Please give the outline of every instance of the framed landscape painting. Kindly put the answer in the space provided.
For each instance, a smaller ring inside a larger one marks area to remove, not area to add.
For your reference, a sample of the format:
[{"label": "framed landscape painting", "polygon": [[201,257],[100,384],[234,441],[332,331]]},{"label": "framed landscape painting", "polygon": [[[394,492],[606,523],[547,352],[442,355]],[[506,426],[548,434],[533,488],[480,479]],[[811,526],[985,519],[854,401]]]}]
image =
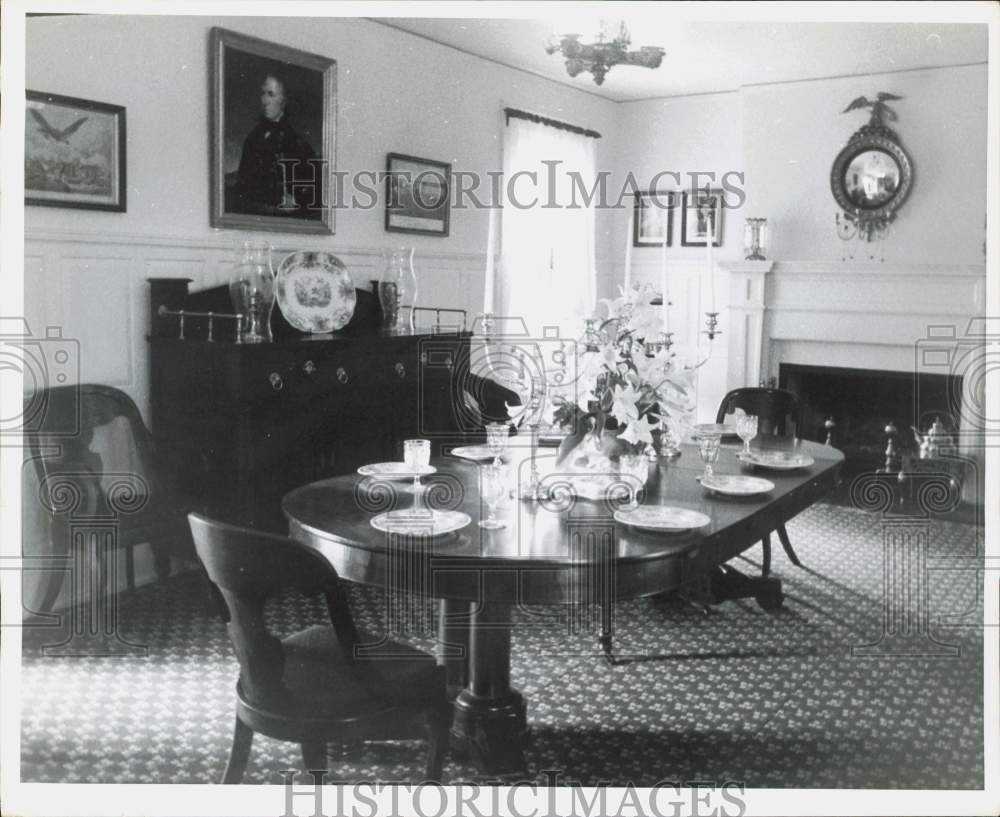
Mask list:
[{"label": "framed landscape painting", "polygon": [[385,229],[389,232],[413,233],[442,236],[448,236],[450,211],[450,164],[390,152],[387,157]]},{"label": "framed landscape painting", "polygon": [[126,132],[125,107],[28,90],[26,94],[25,141],[25,204],[126,212]]},{"label": "framed landscape painting", "polygon": [[329,58],[215,27],[211,32],[212,76],[211,111],[211,226],[288,232],[333,234],[334,230],[334,207],[329,182],[335,169],[336,62]]},{"label": "framed landscape painting", "polygon": [[721,246],[722,232],[723,200],[721,190],[698,189],[694,191],[685,191],[683,195],[682,222],[682,246],[692,247],[696,246],[704,247],[710,239],[714,247]]}]

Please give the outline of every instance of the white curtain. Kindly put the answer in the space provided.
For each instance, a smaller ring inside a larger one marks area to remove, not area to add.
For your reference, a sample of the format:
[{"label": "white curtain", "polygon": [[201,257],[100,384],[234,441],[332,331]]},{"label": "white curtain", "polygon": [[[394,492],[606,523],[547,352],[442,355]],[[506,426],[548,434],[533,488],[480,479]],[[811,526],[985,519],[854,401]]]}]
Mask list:
[{"label": "white curtain", "polygon": [[[494,293],[495,312],[502,317],[524,319],[528,332],[537,338],[545,326],[559,326],[563,337],[578,335],[584,318],[593,312],[596,295],[595,242],[595,205],[586,203],[586,195],[594,186],[596,171],[594,138],[518,118],[510,118],[505,126],[503,143],[504,197],[501,222],[501,260]],[[574,189],[574,175],[579,180]]]}]

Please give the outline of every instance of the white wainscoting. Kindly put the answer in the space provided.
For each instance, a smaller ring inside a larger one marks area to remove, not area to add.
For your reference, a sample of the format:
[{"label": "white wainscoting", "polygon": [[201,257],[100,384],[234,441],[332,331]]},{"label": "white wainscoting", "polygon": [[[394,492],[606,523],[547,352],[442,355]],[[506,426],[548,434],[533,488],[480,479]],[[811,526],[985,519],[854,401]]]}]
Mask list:
[{"label": "white wainscoting", "polygon": [[[193,290],[225,283],[234,262],[235,249],[243,238],[237,235],[202,238],[114,234],[104,236],[60,231],[29,231],[25,238],[25,316],[34,335],[44,337],[47,327],[59,327],[64,338],[78,342],[80,381],[110,384],[128,393],[148,419],[148,356],[146,338],[149,331],[148,277],[191,278]],[[467,309],[470,321],[481,308],[485,254],[418,251],[415,256],[420,305]],[[381,247],[330,247],[347,265],[357,286],[370,289],[370,280],[379,276],[382,268]],[[297,241],[278,236],[274,241],[275,267],[287,253],[308,245],[308,238]]]},{"label": "white wainscoting", "polygon": [[[718,407],[727,390],[729,349],[729,335],[732,329],[728,308],[730,285],[730,273],[726,265],[717,265],[715,272],[715,289],[716,307],[720,313],[718,329],[722,332],[710,343],[704,332],[707,312],[711,301],[710,283],[705,273],[706,267],[703,259],[668,258],[668,286],[672,305],[670,311],[670,331],[674,333],[675,350],[686,364],[701,362],[697,376],[697,422],[714,422]],[[642,286],[648,285],[659,293],[661,286],[659,252],[633,253],[632,281]],[[624,283],[624,264],[616,264],[609,275],[598,275],[598,291],[601,297],[619,297],[618,288]]]}]

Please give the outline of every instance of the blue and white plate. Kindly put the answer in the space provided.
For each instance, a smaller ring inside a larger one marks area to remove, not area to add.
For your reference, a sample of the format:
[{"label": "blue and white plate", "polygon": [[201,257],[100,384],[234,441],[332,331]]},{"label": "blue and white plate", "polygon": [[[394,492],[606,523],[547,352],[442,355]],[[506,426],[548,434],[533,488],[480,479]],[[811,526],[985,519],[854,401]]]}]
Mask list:
[{"label": "blue and white plate", "polygon": [[309,251],[300,251],[291,254],[283,260],[276,275],[276,299],[284,317],[296,329],[314,334],[329,333],[343,328],[352,318],[356,305],[357,294],[353,281],[344,264],[335,256],[327,252]]}]

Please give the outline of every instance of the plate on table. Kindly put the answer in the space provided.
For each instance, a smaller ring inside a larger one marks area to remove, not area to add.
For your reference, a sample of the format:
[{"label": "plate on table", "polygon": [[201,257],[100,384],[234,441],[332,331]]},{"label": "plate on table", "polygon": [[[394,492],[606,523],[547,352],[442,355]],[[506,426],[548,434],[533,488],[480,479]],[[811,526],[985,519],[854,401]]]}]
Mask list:
[{"label": "plate on table", "polygon": [[496,458],[487,445],[471,445],[469,446],[458,446],[451,450],[451,454],[460,458],[476,462],[488,461]]},{"label": "plate on table", "polygon": [[344,327],[352,318],[356,305],[357,295],[353,281],[346,267],[340,259],[328,252],[300,251],[291,254],[283,260],[275,276],[276,300],[285,319],[297,330],[316,334],[336,331]]},{"label": "plate on table", "polygon": [[698,480],[704,488],[723,495],[742,497],[758,495],[772,491],[775,486],[770,480],[757,477],[742,475],[723,475],[717,474],[710,477],[698,476]]},{"label": "plate on table", "polygon": [[799,453],[779,451],[752,451],[748,454],[742,451],[738,455],[738,459],[745,464],[757,467],[775,470],[790,470],[808,467],[814,464],[815,460],[811,456]]},{"label": "plate on table", "polygon": [[694,437],[703,436],[738,437],[735,426],[729,424],[719,423],[706,423],[697,425],[693,427],[693,433]]},{"label": "plate on table", "polygon": [[424,466],[416,471],[404,462],[385,462],[361,466],[357,469],[357,473],[363,476],[394,480],[412,479],[418,476],[423,477],[436,473],[437,469],[430,465]]},{"label": "plate on table", "polygon": [[440,536],[460,530],[471,523],[470,516],[460,511],[446,510],[405,509],[391,511],[379,514],[371,519],[370,524],[376,529],[384,532],[407,535]]},{"label": "plate on table", "polygon": [[676,507],[658,506],[640,506],[631,510],[620,509],[614,512],[615,520],[635,528],[646,530],[665,532],[680,532],[702,527],[709,524],[711,520],[707,515],[696,511]]}]

